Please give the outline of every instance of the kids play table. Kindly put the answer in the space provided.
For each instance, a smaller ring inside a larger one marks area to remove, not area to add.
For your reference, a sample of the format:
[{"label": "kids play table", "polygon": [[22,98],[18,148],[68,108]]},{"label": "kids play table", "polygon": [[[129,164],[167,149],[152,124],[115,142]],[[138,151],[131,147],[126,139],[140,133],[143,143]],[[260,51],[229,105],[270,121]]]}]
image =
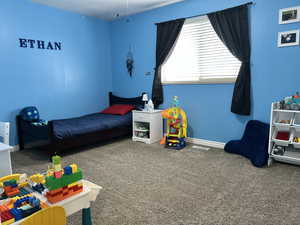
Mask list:
[{"label": "kids play table", "polygon": [[[55,206],[56,205],[61,206],[65,209],[67,217],[68,216],[69,216],[81,210],[82,210],[82,225],[92,225],[91,215],[91,211],[90,207],[91,203],[95,201],[102,187],[95,184],[86,180],[83,180],[83,191],[80,193],[64,200],[56,203],[54,204],[47,202],[47,204],[51,206]],[[37,193],[32,193],[35,195],[39,198],[44,201],[47,201],[45,197]],[[22,220],[21,220],[11,224],[14,225],[21,224]]]}]

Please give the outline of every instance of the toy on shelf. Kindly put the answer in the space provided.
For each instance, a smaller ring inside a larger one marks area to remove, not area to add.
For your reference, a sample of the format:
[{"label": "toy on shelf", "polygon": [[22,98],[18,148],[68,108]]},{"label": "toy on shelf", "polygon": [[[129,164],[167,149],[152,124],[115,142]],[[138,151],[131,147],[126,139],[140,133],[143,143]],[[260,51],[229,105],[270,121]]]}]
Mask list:
[{"label": "toy on shelf", "polygon": [[179,101],[177,96],[173,97],[172,107],[163,111],[161,116],[167,120],[166,128],[167,130],[165,137],[161,140],[161,144],[164,144],[166,148],[170,148],[174,149],[179,150],[185,147],[186,145],[185,139],[187,135],[187,119],[186,114],[179,106]]},{"label": "toy on shelf", "polygon": [[52,167],[47,172],[45,180],[45,186],[47,189],[45,195],[49,202],[54,203],[58,202],[74,195],[83,191],[83,186],[81,181],[83,176],[80,168],[78,168],[76,164],[74,164],[67,166],[62,169],[61,164],[61,158],[58,156],[52,156]]},{"label": "toy on shelf", "polygon": [[277,155],[284,155],[285,151],[285,147],[284,146],[276,145],[273,149],[273,153]]},{"label": "toy on shelf", "polygon": [[280,120],[279,123],[284,124],[290,124],[291,122],[291,120]]},{"label": "toy on shelf", "polygon": [[300,137],[294,137],[293,142],[298,143],[300,143]]},{"label": "toy on shelf", "polygon": [[300,95],[298,91],[295,95],[290,96],[286,97],[281,101],[280,100],[279,105],[280,109],[289,110],[300,110]]}]

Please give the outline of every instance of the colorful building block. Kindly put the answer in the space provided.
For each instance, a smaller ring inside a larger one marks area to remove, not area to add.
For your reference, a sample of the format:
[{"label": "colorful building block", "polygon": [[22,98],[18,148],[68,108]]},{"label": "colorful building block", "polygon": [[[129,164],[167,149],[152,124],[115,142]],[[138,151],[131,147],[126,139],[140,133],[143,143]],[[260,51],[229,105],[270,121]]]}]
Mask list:
[{"label": "colorful building block", "polygon": [[54,203],[60,201],[80,192],[84,189],[81,183],[77,183],[82,179],[82,171],[78,168],[76,164],[74,164],[67,166],[62,170],[61,167],[61,158],[55,155],[52,159],[52,168],[47,171],[47,175],[45,179],[45,186],[48,190],[46,196],[49,202]]},{"label": "colorful building block", "polygon": [[55,165],[61,164],[61,157],[59,156],[53,156],[52,159],[52,163]]},{"label": "colorful building block", "polygon": [[65,175],[69,175],[73,173],[72,171],[72,167],[71,166],[67,166],[65,167],[64,168],[64,173]]},{"label": "colorful building block", "polygon": [[54,176],[57,180],[58,179],[62,177],[62,171],[61,170],[59,171],[54,172]]},{"label": "colorful building block", "polygon": [[78,168],[76,164],[71,164],[70,166],[72,169],[72,173],[76,173],[78,170]]},{"label": "colorful building block", "polygon": [[78,168],[78,172],[70,174],[71,175],[66,175],[64,174],[61,178],[57,179],[56,178],[52,176],[48,176],[46,177],[46,181],[45,185],[48,190],[53,190],[58,189],[73,183],[78,181],[82,179],[83,178],[82,173],[83,172],[79,169]]}]

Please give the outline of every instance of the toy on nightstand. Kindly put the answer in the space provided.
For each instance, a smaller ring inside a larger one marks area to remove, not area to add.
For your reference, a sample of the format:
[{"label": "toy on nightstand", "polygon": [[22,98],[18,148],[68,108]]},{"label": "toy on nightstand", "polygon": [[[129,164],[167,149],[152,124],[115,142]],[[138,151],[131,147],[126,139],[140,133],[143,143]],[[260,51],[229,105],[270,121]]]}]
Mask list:
[{"label": "toy on nightstand", "polygon": [[179,101],[177,96],[173,97],[172,107],[163,111],[162,113],[162,117],[166,119],[167,119],[167,127],[166,125],[167,131],[166,136],[161,140],[161,144],[164,144],[166,148],[170,148],[178,150],[180,150],[186,146],[185,137],[186,139],[187,133],[187,119],[186,114],[179,106]]},{"label": "toy on nightstand", "polygon": [[58,156],[52,156],[52,168],[48,169],[45,181],[46,192],[45,195],[49,202],[54,203],[63,200],[76,194],[82,192],[83,186],[81,181],[83,176],[80,168],[78,168],[76,164],[74,164],[67,166],[62,169],[61,164],[61,158]]}]

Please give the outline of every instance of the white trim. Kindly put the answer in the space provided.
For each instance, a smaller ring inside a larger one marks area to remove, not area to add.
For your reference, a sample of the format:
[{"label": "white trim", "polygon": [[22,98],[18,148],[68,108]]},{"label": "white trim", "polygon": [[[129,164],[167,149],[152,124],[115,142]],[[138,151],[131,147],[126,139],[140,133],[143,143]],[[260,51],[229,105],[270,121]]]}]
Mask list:
[{"label": "white trim", "polygon": [[20,150],[19,145],[14,145],[16,146],[11,146],[11,148],[10,152],[15,152]]},{"label": "white trim", "polygon": [[205,146],[213,148],[222,149],[224,149],[226,143],[219,142],[207,140],[204,139],[192,138],[187,137],[186,140],[186,142],[199,145]]}]

